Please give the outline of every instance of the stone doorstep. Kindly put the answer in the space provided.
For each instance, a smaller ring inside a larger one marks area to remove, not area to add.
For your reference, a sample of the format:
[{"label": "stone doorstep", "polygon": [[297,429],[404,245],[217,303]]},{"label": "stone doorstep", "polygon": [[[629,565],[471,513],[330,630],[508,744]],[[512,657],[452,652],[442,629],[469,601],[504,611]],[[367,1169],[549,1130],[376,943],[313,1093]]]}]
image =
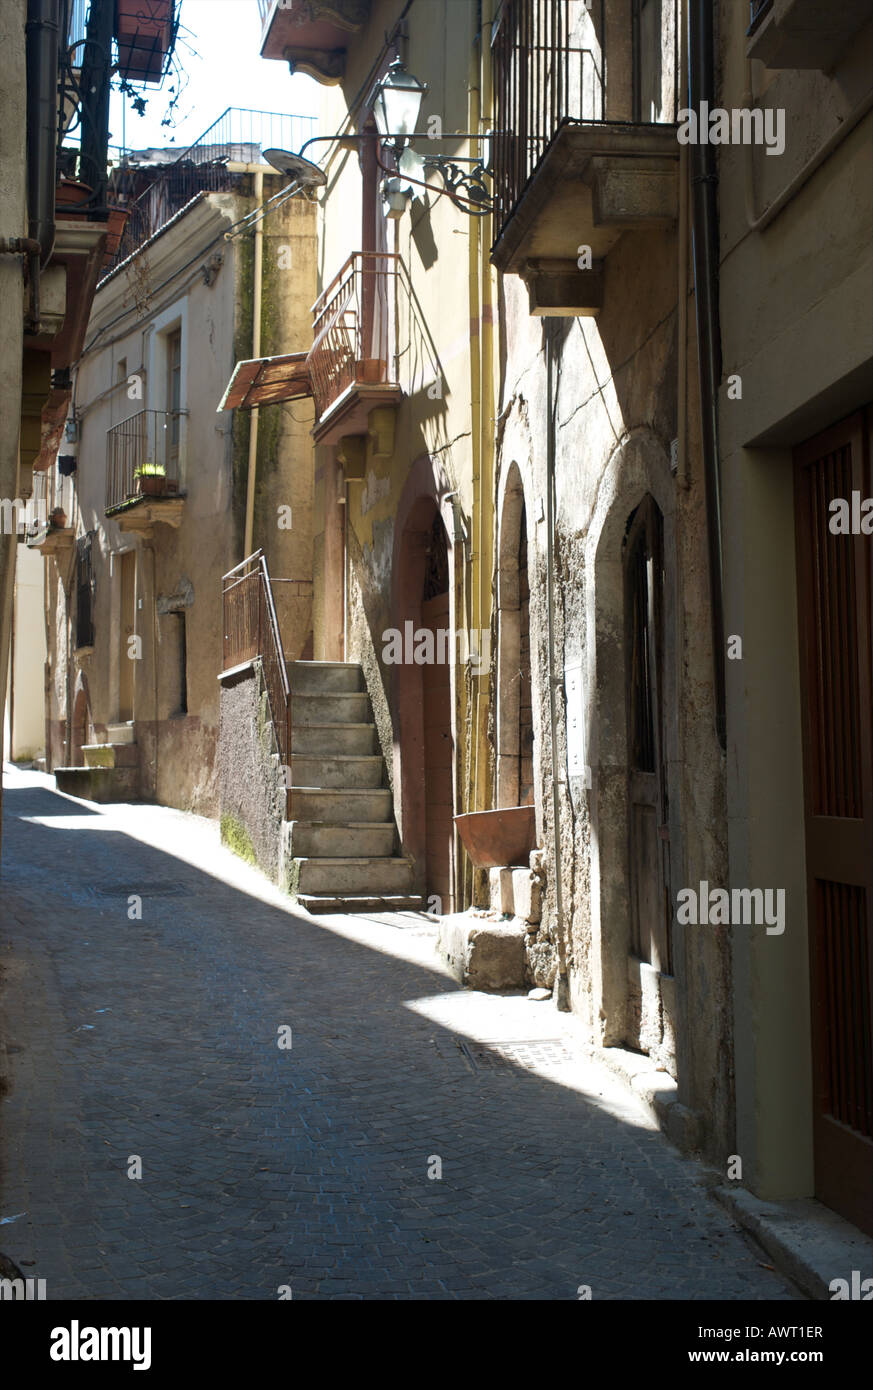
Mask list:
[{"label": "stone doorstep", "polygon": [[516,920],[498,921],[466,912],[448,915],[440,918],[437,950],[457,981],[470,988],[486,991],[525,988],[525,954],[526,924]]},{"label": "stone doorstep", "polygon": [[676,1081],[666,1072],[658,1069],[656,1063],[649,1057],[621,1047],[593,1047],[591,1053],[632,1090],[652,1119],[681,1152],[694,1155],[699,1149],[700,1122],[699,1115],[678,1101],[678,1087]]},{"label": "stone doorstep", "polygon": [[831,1301],[830,1282],[837,1277],[851,1282],[852,1270],[858,1270],[862,1279],[873,1277],[873,1239],[813,1198],[781,1201],[764,1201],[740,1185],[725,1185],[724,1173],[708,1170],[712,1194],[771,1257],[775,1265],[812,1300]]}]

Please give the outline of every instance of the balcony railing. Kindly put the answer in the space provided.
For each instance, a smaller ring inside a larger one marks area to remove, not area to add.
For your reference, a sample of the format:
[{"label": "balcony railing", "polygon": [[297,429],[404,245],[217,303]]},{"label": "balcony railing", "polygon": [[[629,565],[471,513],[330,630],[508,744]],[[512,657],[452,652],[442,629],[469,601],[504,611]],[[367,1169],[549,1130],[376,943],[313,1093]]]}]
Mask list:
[{"label": "balcony railing", "polygon": [[182,412],[143,410],[111,427],[107,433],[107,478],[105,510],[107,514],[135,504],[146,498],[164,498],[177,495],[179,490],[179,449]]},{"label": "balcony railing", "polygon": [[[607,15],[607,31],[602,30],[600,7],[581,0],[504,0],[496,15],[492,36],[495,100],[494,163],[497,236],[513,211],[542,156],[563,123],[619,121],[646,125],[675,121],[677,64],[676,0],[649,0],[645,8],[630,7],[626,30]],[[612,78],[608,92],[605,77],[609,35]]]},{"label": "balcony railing", "polygon": [[323,414],[352,386],[397,386],[398,379],[396,321],[398,279],[400,272],[400,258],[394,253],[355,252],[313,305],[313,346],[308,357],[314,397],[319,416]]},{"label": "balcony railing", "polygon": [[291,697],[287,666],[266,558],[260,549],[222,577],[223,629],[223,665],[225,671],[259,657],[262,662],[265,681],[281,764],[287,768],[291,766]]},{"label": "balcony railing", "polygon": [[[231,190],[238,175],[229,165],[263,163],[263,150],[268,148],[299,149],[316,132],[317,119],[309,116],[228,107],[194,143],[159,170],[143,161],[140,165],[131,162],[136,152],[127,151],[125,160],[112,171],[110,189],[112,202],[128,210],[128,220],[116,253],[103,275],[107,275],[158,231],[200,191],[219,192]],[[152,152],[157,165],[159,152]]]}]

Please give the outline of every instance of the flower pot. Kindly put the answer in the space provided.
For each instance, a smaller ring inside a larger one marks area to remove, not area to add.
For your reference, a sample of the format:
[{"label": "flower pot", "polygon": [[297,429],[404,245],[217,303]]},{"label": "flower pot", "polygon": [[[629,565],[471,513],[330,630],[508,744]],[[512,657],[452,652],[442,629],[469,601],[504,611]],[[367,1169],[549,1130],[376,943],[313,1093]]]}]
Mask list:
[{"label": "flower pot", "polygon": [[144,474],[137,477],[138,494],[145,496],[163,496],[167,489],[166,478],[161,474]]},{"label": "flower pot", "polygon": [[67,522],[66,514],[63,508],[57,507],[51,512],[51,522],[52,526],[58,529],[62,529],[66,528]]},{"label": "flower pot", "polygon": [[143,0],[116,0],[114,30],[118,45],[119,72],[124,79],[154,83],[160,80],[172,36],[173,0],[151,0],[147,8],[143,4]]},{"label": "flower pot", "polygon": [[458,815],[453,817],[461,839],[475,867],[501,867],[511,865],[528,865],[530,853],[535,847],[536,828],[534,806],[526,805]]},{"label": "flower pot", "polygon": [[85,206],[91,198],[94,191],[92,187],[78,180],[65,177],[61,177],[56,184],[55,204],[57,216],[83,218],[87,217],[87,210]]},{"label": "flower pot", "polygon": [[129,209],[118,207],[113,207],[108,210],[108,226],[104,260],[104,264],[114,258],[118,251],[129,215]]}]

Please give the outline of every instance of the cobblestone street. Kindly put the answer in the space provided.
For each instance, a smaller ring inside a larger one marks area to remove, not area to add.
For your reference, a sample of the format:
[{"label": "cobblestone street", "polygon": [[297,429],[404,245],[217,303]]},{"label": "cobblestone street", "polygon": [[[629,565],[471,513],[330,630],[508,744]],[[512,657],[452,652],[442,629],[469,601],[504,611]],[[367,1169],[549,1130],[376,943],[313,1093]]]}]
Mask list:
[{"label": "cobblestone street", "polygon": [[[439,965],[427,919],[309,918],[292,907],[261,875],[220,847],[214,823],[155,806],[90,806],[49,790],[50,779],[13,770],[6,774],[0,914],[0,1037],[7,1045],[10,1088],[0,1104],[0,1248],[29,1276],[46,1278],[48,1298],[277,1298],[283,1285],[297,1298],[576,1299],[585,1284],[594,1299],[770,1299],[796,1296],[704,1192],[697,1168],[669,1146],[620,1083],[577,1048],[552,1004],[463,992]],[[142,898],[142,920],[128,916],[131,894]],[[282,1027],[292,1028],[293,1047],[277,1046]],[[135,1155],[141,1159],[142,1179],[127,1176]]]}]

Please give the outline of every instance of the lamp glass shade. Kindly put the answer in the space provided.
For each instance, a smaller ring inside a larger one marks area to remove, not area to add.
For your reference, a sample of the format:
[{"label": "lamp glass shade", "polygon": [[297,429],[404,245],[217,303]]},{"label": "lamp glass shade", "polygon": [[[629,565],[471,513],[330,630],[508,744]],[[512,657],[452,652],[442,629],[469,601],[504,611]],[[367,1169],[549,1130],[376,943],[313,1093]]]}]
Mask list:
[{"label": "lamp glass shade", "polygon": [[380,136],[407,136],[414,133],[423,97],[428,86],[407,71],[401,59],[396,57],[376,87],[373,102],[373,114]]}]

